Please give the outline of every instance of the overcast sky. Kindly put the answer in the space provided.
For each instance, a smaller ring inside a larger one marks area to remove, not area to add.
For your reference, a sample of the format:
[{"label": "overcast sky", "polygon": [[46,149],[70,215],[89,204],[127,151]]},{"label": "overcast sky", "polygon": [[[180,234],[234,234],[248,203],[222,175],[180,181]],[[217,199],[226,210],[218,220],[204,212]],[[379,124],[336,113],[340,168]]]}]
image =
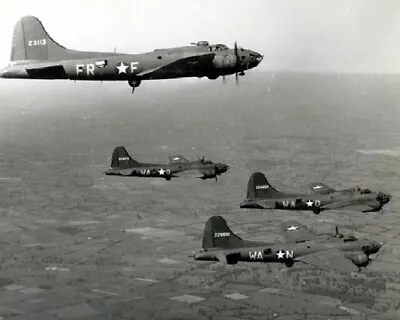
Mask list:
[{"label": "overcast sky", "polygon": [[396,0],[138,0],[70,0],[66,1],[44,0],[5,0],[0,9],[0,68],[8,64],[10,52],[12,31],[17,20],[23,15],[35,15],[41,20],[49,34],[58,42],[67,47],[74,49],[106,51],[113,51],[115,46],[119,52],[136,53],[152,50],[156,48],[186,45],[193,41],[204,40],[226,44],[231,47],[236,39],[242,47],[254,49],[264,55],[264,60],[259,68],[265,70],[289,70],[343,72],[400,72],[400,1]]}]

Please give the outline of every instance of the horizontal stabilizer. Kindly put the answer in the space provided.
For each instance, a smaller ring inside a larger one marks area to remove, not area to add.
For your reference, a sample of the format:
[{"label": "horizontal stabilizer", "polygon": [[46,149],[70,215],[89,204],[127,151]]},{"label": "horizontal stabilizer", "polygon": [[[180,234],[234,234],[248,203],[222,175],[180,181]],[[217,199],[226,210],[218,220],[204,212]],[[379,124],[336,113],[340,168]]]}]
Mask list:
[{"label": "horizontal stabilizer", "polygon": [[309,186],[312,192],[320,194],[327,194],[335,192],[335,189],[331,188],[331,187],[323,183],[317,182],[313,182],[315,183],[310,183]]},{"label": "horizontal stabilizer", "polygon": [[190,161],[186,159],[186,158],[181,155],[172,155],[168,157],[169,161],[169,164],[180,164],[187,163]]}]

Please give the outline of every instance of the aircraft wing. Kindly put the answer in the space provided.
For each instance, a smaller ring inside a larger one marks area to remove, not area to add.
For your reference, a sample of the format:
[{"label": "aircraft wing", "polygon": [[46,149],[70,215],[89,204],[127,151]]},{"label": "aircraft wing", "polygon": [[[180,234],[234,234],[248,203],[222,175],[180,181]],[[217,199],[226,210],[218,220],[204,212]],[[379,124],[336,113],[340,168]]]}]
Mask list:
[{"label": "aircraft wing", "polygon": [[136,76],[144,78],[157,79],[163,77],[169,74],[176,74],[178,70],[186,73],[191,71],[202,70],[206,67],[210,66],[215,56],[215,53],[208,53],[210,54],[199,55],[195,55],[183,58],[166,65],[152,69],[143,71]]},{"label": "aircraft wing", "polygon": [[312,265],[322,269],[329,270],[335,270],[341,272],[353,272],[358,270],[357,266],[353,264],[351,260],[345,256],[343,252],[334,249],[323,251],[321,252],[317,252],[313,254],[302,256],[295,259],[306,264]]},{"label": "aircraft wing", "polygon": [[285,241],[286,242],[298,242],[304,240],[309,240],[314,238],[316,234],[309,228],[306,226],[295,221],[288,221],[282,223],[281,226],[283,233]]},{"label": "aircraft wing", "polygon": [[314,183],[310,183],[309,186],[313,193],[322,194],[327,194],[335,192],[335,189],[334,189],[327,185],[323,183],[317,182],[312,182]]},{"label": "aircraft wing", "polygon": [[333,210],[343,208],[350,210],[358,211],[359,210],[361,211],[370,208],[369,203],[365,202],[366,203],[358,202],[353,199],[346,199],[322,206],[321,205],[321,209],[328,210]]}]

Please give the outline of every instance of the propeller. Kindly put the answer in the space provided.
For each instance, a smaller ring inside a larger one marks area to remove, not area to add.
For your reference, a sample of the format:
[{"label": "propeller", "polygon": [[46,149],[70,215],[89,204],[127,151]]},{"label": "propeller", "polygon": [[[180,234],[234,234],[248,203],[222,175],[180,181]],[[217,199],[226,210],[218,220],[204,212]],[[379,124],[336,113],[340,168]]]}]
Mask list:
[{"label": "propeller", "polygon": [[[244,75],[244,71],[242,70],[241,69],[240,57],[238,49],[237,43],[235,40],[234,44],[234,48],[235,64],[235,77],[236,85],[239,86],[239,74],[242,75]],[[226,84],[226,77],[224,74],[222,78],[223,84]],[[240,70],[240,72],[237,71]]]},{"label": "propeller", "polygon": [[236,85],[239,86],[239,80],[238,73],[237,69],[238,70],[240,66],[240,56],[239,56],[237,43],[235,40],[234,45],[234,53],[236,60],[236,66],[235,77]]},{"label": "propeller", "polygon": [[340,233],[339,232],[338,226],[335,226],[335,237],[340,238],[344,238],[344,235]]}]

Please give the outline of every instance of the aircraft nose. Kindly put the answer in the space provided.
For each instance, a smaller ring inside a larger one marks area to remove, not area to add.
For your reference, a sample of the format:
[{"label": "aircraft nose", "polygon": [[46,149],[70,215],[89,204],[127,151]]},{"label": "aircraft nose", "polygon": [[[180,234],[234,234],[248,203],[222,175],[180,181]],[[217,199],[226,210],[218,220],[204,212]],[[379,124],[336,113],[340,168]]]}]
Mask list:
[{"label": "aircraft nose", "polygon": [[225,172],[229,170],[229,165],[223,164],[221,164],[220,167],[221,172]]},{"label": "aircraft nose", "polygon": [[380,242],[380,243],[377,242],[373,244],[372,247],[372,254],[374,254],[378,252],[384,244],[384,242]]},{"label": "aircraft nose", "polygon": [[250,58],[252,65],[253,63],[255,67],[256,66],[263,60],[263,55],[262,55],[259,53],[254,51],[250,51],[249,56],[250,54]]},{"label": "aircraft nose", "polygon": [[377,202],[378,200],[382,205],[386,204],[390,201],[391,197],[391,195],[390,194],[386,194],[381,192],[378,192],[377,198]]}]

